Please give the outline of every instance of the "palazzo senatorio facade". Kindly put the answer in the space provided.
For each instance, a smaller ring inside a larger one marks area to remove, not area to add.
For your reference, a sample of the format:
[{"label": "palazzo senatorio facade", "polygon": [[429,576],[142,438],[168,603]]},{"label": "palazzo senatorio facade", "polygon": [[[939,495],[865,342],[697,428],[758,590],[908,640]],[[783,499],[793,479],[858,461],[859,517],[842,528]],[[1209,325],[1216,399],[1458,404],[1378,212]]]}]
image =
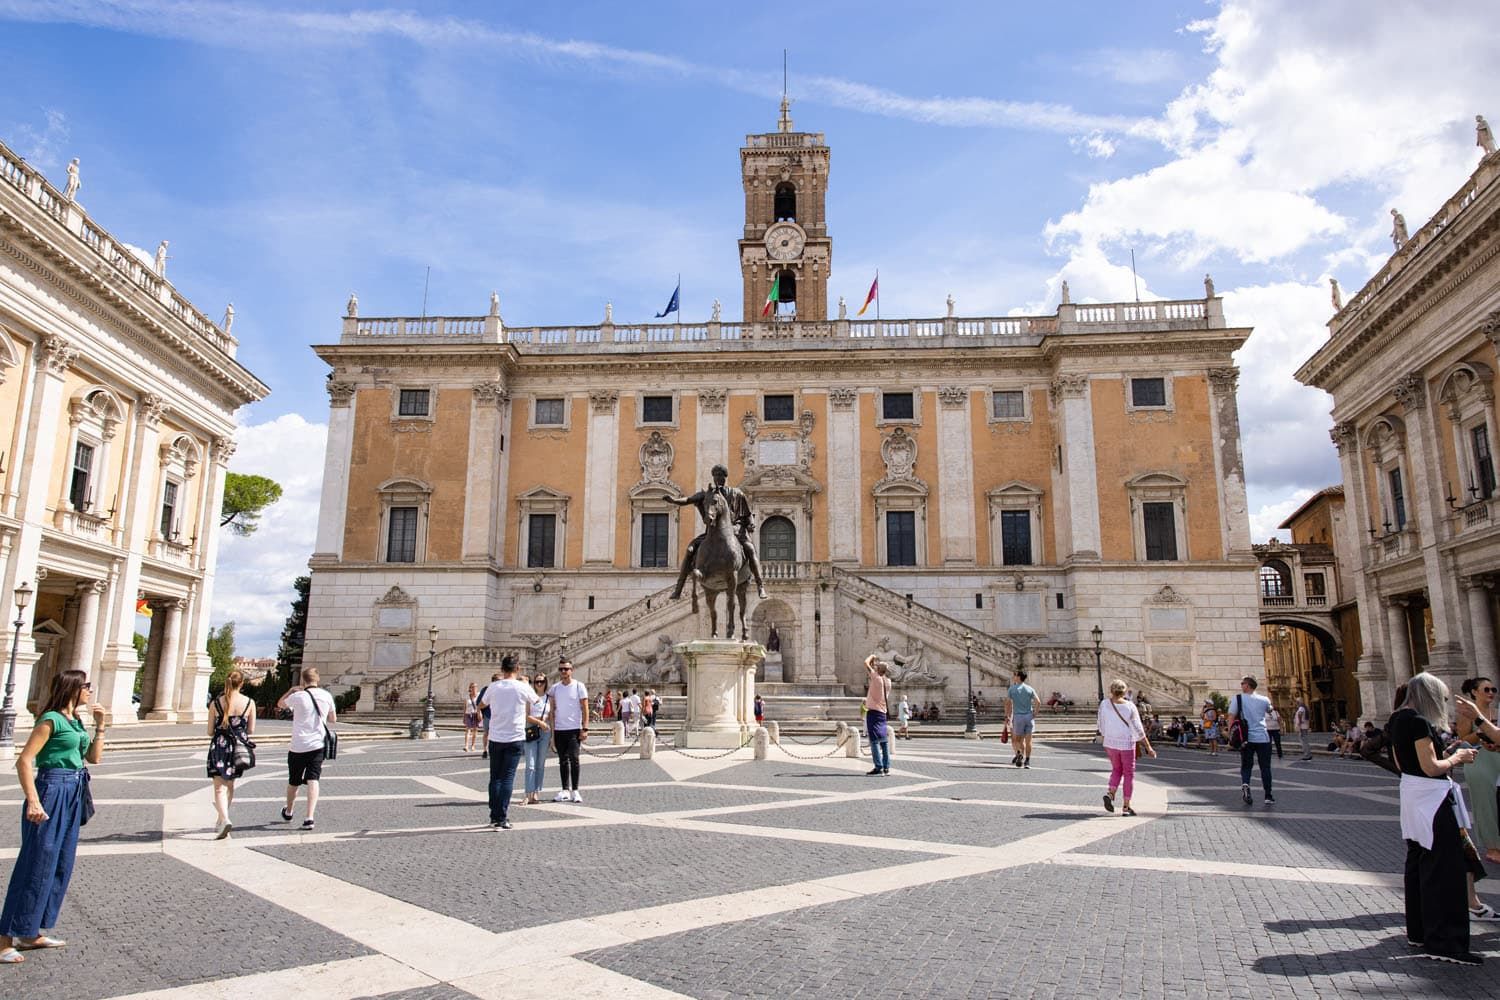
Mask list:
[{"label": "palazzo senatorio facade", "polygon": [[1495,625],[1500,589],[1500,520],[1493,449],[1500,437],[1495,408],[1495,371],[1500,358],[1500,155],[1481,132],[1482,158],[1474,171],[1431,219],[1410,235],[1401,219],[1393,232],[1394,254],[1348,303],[1336,301],[1327,341],[1296,372],[1299,381],[1327,390],[1333,398],[1331,437],[1339,452],[1346,505],[1344,550],[1358,555],[1352,595],[1359,604],[1358,682],[1363,716],[1380,720],[1388,713],[1394,688],[1418,670],[1431,670],[1456,689],[1464,677],[1500,674]]},{"label": "palazzo senatorio facade", "polygon": [[[72,185],[60,191],[10,149],[0,143],[0,606],[6,610],[2,652],[7,662],[17,635],[15,589],[24,582],[36,592],[22,615],[16,652],[15,698],[22,732],[56,672],[72,668],[89,670],[95,699],[107,707],[115,721],[204,719],[211,666],[206,647],[225,470],[234,449],[235,409],[265,396],[269,390],[237,361],[231,319],[216,324],[190,303],[165,278],[165,244],[156,258],[113,237],[85,212]],[[140,604],[151,610],[145,665],[138,663],[133,637]],[[137,671],[142,671],[139,708],[133,701]]]},{"label": "palazzo senatorio facade", "polygon": [[[522,327],[505,324],[495,295],[485,316],[366,318],[351,298],[338,340],[314,348],[329,367],[329,434],[304,657],[340,683],[411,702],[424,691],[430,650],[439,699],[452,701],[469,681],[486,681],[505,652],[549,670],[565,650],[591,685],[677,681],[672,644],[707,632],[685,600],[668,599],[682,552],[699,529],[696,512],[665,501],[701,488],[718,462],[751,497],[769,598],[752,603],[752,636],[764,642],[775,626],[781,651],[768,659],[769,691],[810,696],[863,684],[863,656],[881,651],[914,701],[963,705],[967,655],[977,688],[993,703],[1014,667],[1025,664],[1035,687],[1092,703],[1096,687],[1093,627],[1101,627],[1105,679],[1121,675],[1159,705],[1185,704],[1260,668],[1256,565],[1249,541],[1232,356],[1250,331],[1226,326],[1218,297],[1125,304],[1062,303],[1049,316],[964,316],[905,319],[854,318],[827,303],[834,254],[825,207],[831,153],[821,134],[794,131],[784,108],[778,131],[748,136],[740,154],[746,223],[738,238],[745,300],[740,319],[648,324],[617,322],[608,306],[599,325]],[[773,286],[781,293],[767,317],[762,308]]]}]

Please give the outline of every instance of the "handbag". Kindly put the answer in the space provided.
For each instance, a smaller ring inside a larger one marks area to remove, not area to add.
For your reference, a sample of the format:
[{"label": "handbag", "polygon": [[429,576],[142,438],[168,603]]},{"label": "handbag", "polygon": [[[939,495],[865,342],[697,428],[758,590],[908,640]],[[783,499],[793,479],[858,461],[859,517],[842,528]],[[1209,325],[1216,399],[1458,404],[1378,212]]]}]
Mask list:
[{"label": "handbag", "polygon": [[338,746],[338,738],[336,733],[324,722],[324,756],[326,760],[334,760],[337,758]]},{"label": "handbag", "polygon": [[86,825],[96,812],[91,789],[91,774],[86,766],[82,770],[82,791],[81,795],[82,805],[82,815],[80,821],[80,826]]},{"label": "handbag", "polygon": [[1248,738],[1248,725],[1243,714],[1243,708],[1242,695],[1236,695],[1236,707],[1235,720],[1230,728],[1228,745],[1231,750],[1236,750],[1241,748]]},{"label": "handbag", "polygon": [[[1138,760],[1145,755],[1145,747],[1149,744],[1145,738],[1135,741],[1134,750],[1134,757]],[[1129,723],[1120,712],[1118,708],[1113,701],[1107,702],[1121,722],[1127,726],[1127,730],[1131,728]]]}]

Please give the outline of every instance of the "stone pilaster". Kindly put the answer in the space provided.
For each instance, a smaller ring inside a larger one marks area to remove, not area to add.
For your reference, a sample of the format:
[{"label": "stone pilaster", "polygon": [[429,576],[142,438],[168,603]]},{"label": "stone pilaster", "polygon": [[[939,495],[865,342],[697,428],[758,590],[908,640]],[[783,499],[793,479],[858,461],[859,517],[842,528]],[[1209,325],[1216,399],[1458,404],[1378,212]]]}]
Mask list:
[{"label": "stone pilaster", "polygon": [[944,564],[973,564],[975,560],[976,539],[973,476],[973,458],[968,388],[960,386],[946,386],[938,390],[939,405],[937,414],[939,515],[942,544],[942,560]]},{"label": "stone pilaster", "polygon": [[1411,679],[1413,666],[1410,648],[1410,639],[1406,612],[1407,602],[1404,598],[1392,597],[1383,599],[1381,605],[1384,615],[1387,640],[1392,667],[1392,682],[1397,686]]},{"label": "stone pilaster", "polygon": [[586,476],[583,503],[583,562],[599,565],[612,565],[615,550],[616,490],[618,451],[618,392],[614,390],[595,390],[590,393],[590,412],[586,445]]},{"label": "stone pilaster", "polygon": [[859,563],[861,556],[861,534],[860,527],[863,492],[861,488],[860,431],[857,402],[858,390],[847,387],[834,387],[829,389],[828,446],[829,535],[830,557],[834,562]]},{"label": "stone pilaster", "polygon": [[1092,407],[1088,376],[1083,374],[1063,374],[1054,378],[1051,387],[1052,401],[1059,411],[1058,423],[1062,449],[1062,504],[1067,530],[1067,547],[1061,554],[1065,561],[1098,561],[1101,549]]},{"label": "stone pilaster", "polygon": [[357,395],[356,386],[349,382],[329,381],[326,385],[330,400],[329,422],[325,454],[325,465],[313,561],[341,561],[344,536],[344,520],[347,507],[350,464]]},{"label": "stone pilaster", "polygon": [[505,429],[510,396],[502,382],[486,382],[473,386],[466,485],[463,560],[484,565],[501,558],[499,534],[504,521],[502,499],[506,494],[505,462],[501,444]]},{"label": "stone pilaster", "polygon": [[145,717],[151,721],[176,722],[178,717],[177,706],[179,676],[182,668],[182,658],[180,654],[184,601],[180,599],[169,599],[152,602],[153,618],[160,616],[163,622],[160,635],[160,651],[157,663],[154,706]]},{"label": "stone pilaster", "polygon": [[728,437],[727,390],[722,388],[702,388],[697,391],[698,408],[695,465],[695,478],[690,488],[697,488],[710,481],[710,471],[715,464],[728,464]]},{"label": "stone pilaster", "polygon": [[1246,489],[1237,401],[1237,385],[1239,370],[1233,366],[1209,370],[1211,432],[1213,436],[1215,469],[1220,485],[1218,498],[1221,528],[1221,545],[1225,556],[1248,555],[1251,550]]},{"label": "stone pilaster", "polygon": [[1495,625],[1492,612],[1492,603],[1489,581],[1482,577],[1466,577],[1462,581],[1468,608],[1469,628],[1472,646],[1472,659],[1475,675],[1495,678],[1500,671],[1500,656],[1497,655]]},{"label": "stone pilaster", "polygon": [[106,586],[100,581],[90,580],[79,583],[75,589],[78,605],[74,626],[68,669],[81,670],[93,674],[95,644],[101,598]]}]

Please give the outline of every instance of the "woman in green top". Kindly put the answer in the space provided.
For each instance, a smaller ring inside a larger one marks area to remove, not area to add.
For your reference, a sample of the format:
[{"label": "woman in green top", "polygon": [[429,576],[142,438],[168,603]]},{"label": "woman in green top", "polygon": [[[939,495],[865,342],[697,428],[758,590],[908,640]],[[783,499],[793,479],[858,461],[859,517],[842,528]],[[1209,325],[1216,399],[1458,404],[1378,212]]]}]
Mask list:
[{"label": "woman in green top", "polygon": [[[91,687],[86,672],[68,669],[53,678],[49,696],[15,765],[25,799],[21,846],[0,915],[0,965],[24,962],[23,950],[62,947],[66,942],[43,935],[42,930],[55,926],[73,869],[80,826],[83,821],[88,778],[83,762],[100,763],[108,716],[100,706],[90,705]],[[93,728],[92,739],[80,714],[84,709],[92,710]]]}]

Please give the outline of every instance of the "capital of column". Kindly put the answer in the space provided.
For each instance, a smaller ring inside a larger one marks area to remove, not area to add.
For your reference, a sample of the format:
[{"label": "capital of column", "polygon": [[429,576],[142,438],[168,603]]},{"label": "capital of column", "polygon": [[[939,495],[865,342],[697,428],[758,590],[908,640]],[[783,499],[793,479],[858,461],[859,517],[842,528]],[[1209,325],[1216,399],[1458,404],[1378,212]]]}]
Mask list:
[{"label": "capital of column", "polygon": [[617,407],[619,394],[617,390],[592,390],[589,395],[592,411],[596,413],[614,413]]},{"label": "capital of column", "polygon": [[727,390],[722,388],[706,388],[697,390],[698,399],[704,413],[721,413],[725,411],[727,400]]},{"label": "capital of column", "polygon": [[968,404],[969,396],[969,391],[966,387],[958,386],[945,386],[938,389],[938,395],[941,405],[945,408],[955,409],[964,407]]},{"label": "capital of column", "polygon": [[1425,380],[1419,372],[1411,372],[1398,379],[1393,387],[1393,391],[1398,401],[1406,410],[1411,411],[1418,409],[1425,403],[1426,395],[1426,385]]},{"label": "capital of column", "polygon": [[348,382],[334,381],[328,381],[326,385],[331,407],[346,407],[350,405],[357,390],[356,385]]},{"label": "capital of column", "polygon": [[1380,599],[1383,606],[1390,610],[1395,610],[1405,608],[1410,602],[1410,598],[1403,596],[1384,596]]},{"label": "capital of column", "polygon": [[217,437],[212,440],[211,447],[213,459],[219,466],[226,467],[238,448],[235,442],[232,438]]},{"label": "capital of column", "polygon": [[40,360],[44,370],[51,375],[62,376],[78,358],[81,352],[64,337],[57,335],[48,335],[43,338],[40,355]]},{"label": "capital of column", "polygon": [[1339,453],[1343,454],[1347,450],[1351,450],[1357,445],[1357,432],[1353,421],[1338,421],[1329,431],[1330,438]]},{"label": "capital of column", "polygon": [[502,381],[488,381],[473,385],[473,394],[476,404],[498,407],[505,405],[510,399],[510,393]]},{"label": "capital of column", "polygon": [[1089,378],[1084,374],[1065,374],[1056,376],[1051,383],[1050,390],[1053,401],[1057,402],[1069,398],[1083,398],[1087,393]]},{"label": "capital of column", "polygon": [[139,420],[148,428],[156,428],[165,414],[171,410],[166,398],[153,393],[146,393],[140,399],[137,412]]},{"label": "capital of column", "polygon": [[1240,370],[1234,366],[1209,369],[1208,375],[1211,388],[1214,392],[1232,394],[1236,392]]},{"label": "capital of column", "polygon": [[179,613],[186,608],[186,600],[182,598],[156,598],[148,602],[153,612],[174,613]]},{"label": "capital of column", "polygon": [[97,596],[105,593],[108,589],[106,583],[100,580],[85,580],[78,582],[75,586],[75,594],[81,597],[83,597],[91,593]]},{"label": "capital of column", "polygon": [[834,409],[851,409],[857,400],[858,394],[857,389],[850,387],[831,387],[828,392],[830,403]]},{"label": "capital of column", "polygon": [[1460,578],[1460,584],[1463,589],[1469,591],[1487,591],[1494,588],[1494,581],[1491,577],[1480,575],[1471,575]]},{"label": "capital of column", "polygon": [[1480,331],[1500,348],[1500,309],[1488,314],[1481,323]]}]

